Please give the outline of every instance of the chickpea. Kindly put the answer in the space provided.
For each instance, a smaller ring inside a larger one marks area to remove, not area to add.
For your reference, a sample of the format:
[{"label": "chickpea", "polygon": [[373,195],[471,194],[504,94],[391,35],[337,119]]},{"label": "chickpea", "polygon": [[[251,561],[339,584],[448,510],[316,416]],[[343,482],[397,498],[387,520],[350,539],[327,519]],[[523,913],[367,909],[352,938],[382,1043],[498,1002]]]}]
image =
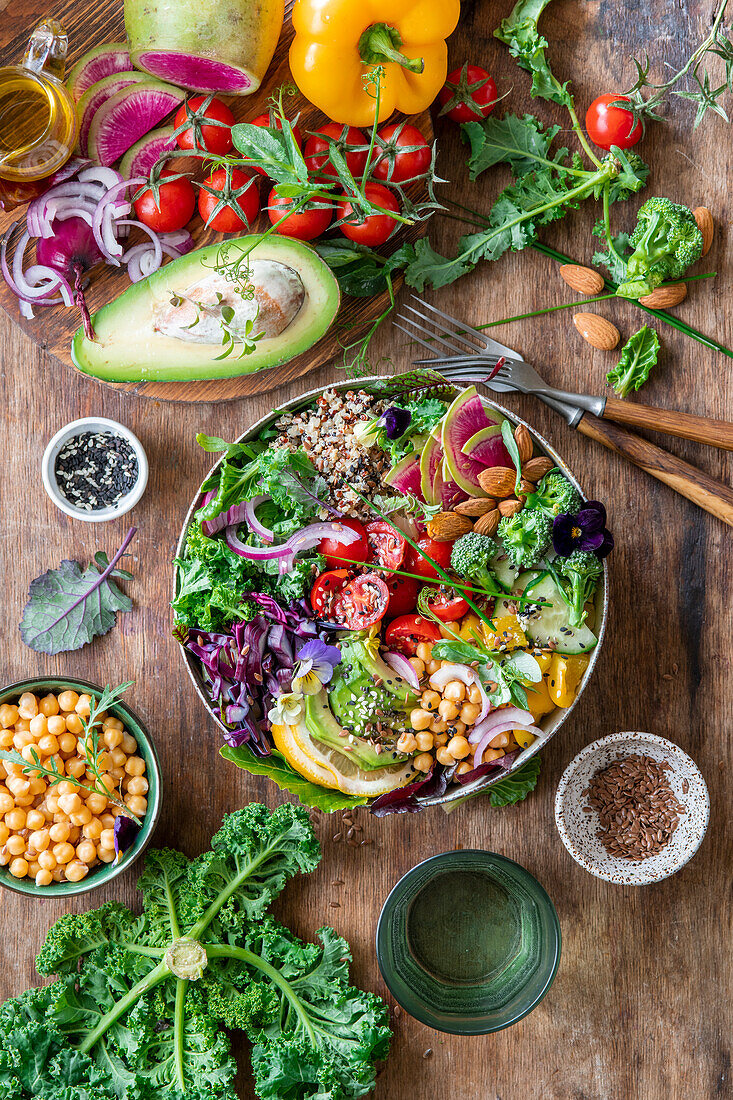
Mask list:
[{"label": "chickpea", "polygon": [[65,875],[63,867],[57,867],[52,873],[52,875],[54,882],[61,882],[65,881]]},{"label": "chickpea", "polygon": [[[107,808],[108,800],[104,795],[93,793],[88,795],[86,800],[86,804],[92,814],[96,815],[100,814]],[[146,793],[147,787],[143,790],[131,790],[130,793]]]},{"label": "chickpea", "polygon": [[506,754],[500,749],[488,748],[484,753],[482,759],[479,763],[489,763],[504,756]]},{"label": "chickpea", "polygon": [[29,732],[37,739],[45,735],[48,731],[48,724],[46,716],[40,712],[30,720],[30,728]]},{"label": "chickpea", "polygon": [[114,833],[112,828],[108,828],[103,830],[99,838],[99,848],[109,850],[114,850]]},{"label": "chickpea", "polygon": [[417,645],[416,656],[426,665],[432,658],[432,644],[422,642]]},{"label": "chickpea", "polygon": [[418,733],[415,739],[417,747],[421,752],[425,752],[433,748],[434,742],[434,738],[431,732],[426,731],[424,732]]},{"label": "chickpea", "polygon": [[115,783],[116,786],[125,779],[127,774],[122,766],[109,769],[109,774]]},{"label": "chickpea", "polygon": [[93,842],[87,839],[80,841],[76,849],[76,855],[79,860],[86,864],[90,864],[96,859],[96,848]]},{"label": "chickpea", "polygon": [[66,724],[63,716],[58,714],[48,717],[47,721],[48,733],[57,738],[63,736],[66,732]]},{"label": "chickpea", "polygon": [[437,710],[441,701],[441,696],[437,691],[430,689],[423,692],[421,698],[421,702],[422,708],[429,711],[433,711]]},{"label": "chickpea", "polygon": [[468,699],[470,703],[481,706],[482,701],[482,697],[480,689],[477,684],[472,684],[468,690]]},{"label": "chickpea", "polygon": [[46,789],[46,781],[39,776],[37,776],[30,779],[29,796],[37,797],[37,796],[45,793]]},{"label": "chickpea", "polygon": [[17,857],[10,862],[9,867],[10,874],[19,879],[25,877],[28,873],[29,866],[27,861],[21,857]]},{"label": "chickpea", "polygon": [[102,742],[109,751],[117,749],[120,745],[123,738],[123,734],[121,730],[116,728],[105,728],[102,737]]},{"label": "chickpea", "polygon": [[69,832],[68,843],[75,847],[81,838],[81,827],[72,825]]},{"label": "chickpea", "polygon": [[103,731],[112,730],[124,733],[124,725],[119,719],[112,716],[107,716],[103,722]]},{"label": "chickpea", "polygon": [[13,741],[13,745],[18,752],[22,752],[23,749],[29,745],[34,744],[35,740],[33,734],[28,731],[19,731],[14,734]]},{"label": "chickpea", "polygon": [[460,720],[467,726],[475,724],[480,712],[480,705],[469,702],[463,704],[459,713]]},{"label": "chickpea", "polygon": [[67,756],[68,756],[76,752],[77,739],[72,733],[66,732],[67,733],[62,732],[58,738],[59,744],[59,751]]},{"label": "chickpea", "polygon": [[44,756],[52,756],[59,752],[59,743],[56,736],[48,732],[39,738],[38,745],[39,753]]},{"label": "chickpea", "polygon": [[19,713],[17,705],[4,703],[0,707],[0,725],[4,730],[12,726],[18,721]]},{"label": "chickpea", "polygon": [[133,776],[129,781],[127,785],[127,790],[129,794],[141,795],[147,794],[149,787],[148,780],[143,776]]},{"label": "chickpea", "polygon": [[140,776],[144,774],[146,765],[144,759],[140,757],[130,756],[124,766],[126,773],[132,776]]},{"label": "chickpea", "polygon": [[38,858],[38,862],[41,868],[52,871],[56,868],[57,864],[56,858],[51,851],[44,850],[39,852]]},{"label": "chickpea", "polygon": [[100,821],[104,829],[112,829],[114,826],[115,816],[108,812],[104,813],[100,816]]},{"label": "chickpea", "polygon": [[27,795],[30,791],[30,780],[22,777],[12,775],[8,777],[6,784],[11,794],[17,797]]},{"label": "chickpea", "polygon": [[117,790],[117,784],[113,776],[109,774],[102,773],[99,778],[98,785],[112,794]]},{"label": "chickpea", "polygon": [[[414,752],[417,744],[416,737],[411,733],[405,730],[396,742],[396,748],[398,752],[408,754]],[[128,791],[130,791],[131,784],[136,781],[133,779],[128,787]],[[134,794],[135,792],[130,792]]]},{"label": "chickpea", "polygon": [[93,815],[91,810],[87,805],[82,805],[80,809],[70,815],[70,820],[73,826],[81,827],[87,824],[91,821]]},{"label": "chickpea", "polygon": [[83,862],[75,860],[75,861],[70,862],[66,868],[66,878],[68,881],[75,882],[80,881],[85,878],[89,871],[89,867]]},{"label": "chickpea", "polygon": [[60,811],[68,815],[75,813],[80,809],[82,804],[81,799],[78,794],[65,794],[60,797],[59,802],[59,807]]},{"label": "chickpea", "polygon": [[17,806],[5,815],[5,824],[13,831],[19,832],[26,827],[26,814],[25,810]]},{"label": "chickpea", "polygon": [[10,832],[7,826],[4,822],[0,822],[0,846],[4,845],[7,841],[9,837]]},{"label": "chickpea", "polygon": [[455,703],[448,699],[443,699],[440,703],[438,709],[439,714],[446,722],[455,720],[458,716],[459,710]]},{"label": "chickpea", "polygon": [[45,823],[45,816],[37,809],[32,809],[27,813],[25,827],[32,831],[44,827]]},{"label": "chickpea", "polygon": [[91,697],[85,693],[80,695],[74,709],[77,714],[81,716],[88,716],[91,711]]},{"label": "chickpea", "polygon": [[16,796],[16,806],[20,807],[25,809],[33,804],[35,796],[31,793],[26,794],[28,795],[22,796]]},{"label": "chickpea", "polygon": [[447,722],[441,718],[435,718],[431,724],[430,729],[435,734],[442,734],[446,732],[448,727]]},{"label": "chickpea", "polygon": [[449,738],[447,733],[441,734],[435,734],[435,745],[436,747],[447,744]]},{"label": "chickpea", "polygon": [[462,775],[472,770],[472,764],[466,761],[461,761],[463,762],[459,763],[456,769],[456,775]]},{"label": "chickpea", "polygon": [[128,758],[126,753],[119,747],[112,750],[108,753],[108,762],[111,767],[124,767]]},{"label": "chickpea", "polygon": [[75,851],[71,843],[67,842],[62,842],[54,845],[52,850],[58,864],[68,864],[74,857]]},{"label": "chickpea", "polygon": [[77,713],[73,712],[65,716],[66,729],[73,735],[77,736],[83,733],[84,729],[83,723],[80,716]]},{"label": "chickpea", "polygon": [[30,728],[30,719],[25,719],[19,718],[14,727],[15,732],[28,732]]},{"label": "chickpea", "polygon": [[49,693],[40,700],[39,707],[41,713],[47,718],[58,715],[60,709],[58,701],[55,695]]},{"label": "chickpea", "polygon": [[129,733],[125,732],[123,735],[123,739],[121,745],[122,750],[129,755],[134,754],[137,749],[137,743],[134,737],[132,737]]},{"label": "chickpea", "polygon": [[439,763],[447,766],[451,766],[456,762],[445,746],[439,746],[436,752],[436,758]]},{"label": "chickpea", "polygon": [[425,773],[429,772],[433,764],[433,758],[430,753],[424,752],[413,758],[413,767],[418,771]]},{"label": "chickpea", "polygon": [[50,827],[49,832],[51,840],[55,843],[62,843],[68,840],[71,830],[71,824],[67,821],[56,822]]},{"label": "chickpea", "polygon": [[52,815],[58,812],[58,794],[49,793],[46,797],[45,801],[46,811]]},{"label": "chickpea", "polygon": [[440,625],[441,635],[445,638],[452,640],[460,634],[460,623],[456,621],[449,621]]},{"label": "chickpea", "polygon": [[424,660],[417,656],[409,657],[409,661],[413,667],[419,679],[424,674],[425,668]]},{"label": "chickpea", "polygon": [[416,708],[411,711],[410,718],[411,724],[413,729],[418,731],[428,729],[434,717],[427,711],[420,708]]},{"label": "chickpea", "polygon": [[2,793],[0,796],[0,814],[3,815],[10,813],[15,808],[15,801],[11,793]]},{"label": "chickpea", "polygon": [[9,836],[5,847],[11,856],[19,856],[25,851],[26,845],[25,839],[21,836],[17,834],[13,834]]},{"label": "chickpea", "polygon": [[132,813],[139,817],[143,816],[147,810],[147,799],[140,795],[131,795],[124,800],[126,804]]},{"label": "chickpea", "polygon": [[6,845],[0,851],[0,866],[7,866],[11,859],[11,856]]},{"label": "chickpea", "polygon": [[454,759],[461,760],[467,756],[471,751],[471,747],[468,741],[465,737],[459,735],[452,738],[448,743],[446,747],[448,751]]},{"label": "chickpea", "polygon": [[509,735],[505,732],[497,734],[494,738],[492,738],[489,742],[490,747],[494,749],[501,748],[505,748],[509,743]]},{"label": "chickpea", "polygon": [[13,747],[14,733],[13,729],[4,729],[0,734],[0,748],[8,750]]},{"label": "chickpea", "polygon": [[68,774],[74,778],[79,779],[84,775],[86,768],[84,761],[78,758],[71,758],[66,763],[66,769]]},{"label": "chickpea", "polygon": [[74,711],[74,709],[79,700],[79,695],[74,691],[70,689],[61,692],[58,696],[58,703],[61,711],[68,712]]},{"label": "chickpea", "polygon": [[439,670],[441,666],[441,662],[436,660],[431,660],[426,663],[426,671],[428,675],[432,675],[435,672]]},{"label": "chickpea", "polygon": [[452,731],[452,735],[464,735],[466,731],[466,725],[459,719],[450,724],[450,731]]},{"label": "chickpea", "polygon": [[[36,746],[32,744],[27,744],[19,751],[25,762],[32,765],[36,763],[36,758],[39,755]],[[28,772],[29,777],[32,775],[37,778],[38,773],[32,773]]]},{"label": "chickpea", "polygon": [[53,875],[48,869],[40,869],[35,876],[35,884],[40,887],[50,885],[53,881]]},{"label": "chickpea", "polygon": [[97,859],[103,863],[111,863],[116,859],[116,855],[113,849],[108,849],[100,848],[97,852]]},{"label": "chickpea", "polygon": [[50,835],[48,830],[44,828],[40,828],[30,833],[28,840],[29,847],[33,849],[36,853],[41,853],[49,847],[50,843]]},{"label": "chickpea", "polygon": [[29,720],[37,715],[38,711],[38,701],[35,695],[29,692],[21,694],[18,706],[18,711],[20,718]]},{"label": "chickpea", "polygon": [[451,680],[445,687],[443,693],[443,697],[455,703],[462,702],[466,696],[466,685],[459,680]]},{"label": "chickpea", "polygon": [[82,827],[82,835],[87,839],[94,841],[98,841],[103,830],[103,826],[99,818],[93,817],[89,822]]}]

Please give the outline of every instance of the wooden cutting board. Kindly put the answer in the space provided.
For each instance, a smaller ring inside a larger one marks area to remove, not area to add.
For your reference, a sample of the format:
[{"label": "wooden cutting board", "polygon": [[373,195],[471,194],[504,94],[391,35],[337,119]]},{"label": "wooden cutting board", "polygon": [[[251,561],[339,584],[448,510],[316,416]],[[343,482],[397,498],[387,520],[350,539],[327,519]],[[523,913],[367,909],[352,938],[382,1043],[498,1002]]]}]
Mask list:
[{"label": "wooden cutting board", "polygon": [[[315,346],[282,366],[232,378],[173,382],[156,380],[100,384],[160,400],[184,402],[219,402],[267,392],[305,374],[342,354],[342,342],[356,339],[388,306],[387,292],[372,298],[344,298],[334,326]],[[81,4],[78,0],[58,0],[52,13],[66,27],[70,43],[69,67],[87,50],[107,42],[124,40],[123,0],[92,0]],[[78,311],[61,306],[39,309],[34,320],[22,318],[14,295],[0,277],[0,305],[31,339],[67,366],[73,368],[69,347],[79,323]],[[263,86],[251,96],[226,99],[239,122],[250,120],[267,109],[269,97],[282,85],[293,86],[287,57],[294,31],[287,14],[278,47]],[[49,10],[44,0],[15,0],[3,14],[3,47],[0,63],[8,64],[22,57],[31,29]],[[111,267],[96,269],[87,296],[92,312],[118,297],[131,285],[125,272]],[[299,125],[305,133],[324,123],[324,116],[298,94],[288,99],[292,115],[299,112]],[[197,246],[224,240],[224,236],[205,229],[197,215],[190,227]],[[428,141],[432,141],[433,133],[429,111],[413,119]],[[415,239],[423,232],[419,225],[394,236],[389,248],[395,248],[404,238]],[[0,233],[24,214],[23,210],[0,214]],[[261,215],[255,228],[262,230],[270,224],[267,214]],[[262,202],[267,202],[267,183],[262,183]],[[0,12],[5,4],[0,0]]]}]

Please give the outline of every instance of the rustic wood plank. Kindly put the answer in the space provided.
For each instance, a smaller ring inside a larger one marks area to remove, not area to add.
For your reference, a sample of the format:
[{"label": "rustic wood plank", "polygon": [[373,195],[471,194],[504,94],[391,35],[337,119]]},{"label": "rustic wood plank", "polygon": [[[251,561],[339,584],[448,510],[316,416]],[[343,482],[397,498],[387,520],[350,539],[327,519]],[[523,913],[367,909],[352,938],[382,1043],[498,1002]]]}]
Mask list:
[{"label": "rustic wood plank", "polygon": [[[355,980],[383,994],[372,939],[381,902],[399,876],[420,859],[458,846],[491,848],[519,861],[543,881],[556,902],[563,931],[563,957],[556,983],[538,1010],[514,1028],[484,1040],[443,1037],[400,1015],[393,1050],[375,1093],[377,1100],[714,1100],[730,1097],[731,863],[733,856],[729,783],[733,690],[729,597],[733,582],[729,529],[615,455],[570,431],[554,414],[529,398],[507,396],[505,401],[543,431],[579,473],[588,494],[606,502],[618,545],[611,559],[611,614],[604,654],[573,719],[547,749],[538,790],[523,805],[498,811],[479,798],[447,818],[440,810],[407,819],[361,820],[374,846],[353,850],[331,840],[337,824],[317,816],[325,857],[317,873],[289,886],[277,914],[303,936],[330,922],[352,942]],[[282,799],[269,785],[224,766],[217,756],[219,735],[198,704],[169,630],[170,559],[188,502],[209,464],[193,440],[197,430],[232,437],[273,404],[338,376],[332,365],[266,396],[227,405],[173,406],[103,389],[62,367],[2,317],[0,321],[0,437],[1,561],[5,601],[0,626],[1,682],[44,672],[78,673],[100,683],[135,677],[133,704],[146,719],[161,751],[166,793],[157,844],[177,844],[192,855],[204,849],[223,814],[254,798],[274,805]],[[695,859],[675,878],[646,888],[619,888],[593,879],[573,863],[558,839],[553,820],[553,794],[563,768],[584,743],[619,729],[643,729],[672,738],[696,758],[711,789],[710,832]],[[151,485],[132,518],[139,526],[133,560],[135,609],[108,635],[78,653],[46,659],[23,647],[16,630],[30,579],[69,555],[87,560],[98,549],[118,546],[126,523],[77,525],[57,513],[41,489],[39,463],[48,437],[68,419],[100,411],[129,425],[142,439],[151,460]],[[708,27],[713,0],[608,4],[555,0],[543,23],[559,76],[574,78],[579,104],[631,80],[626,57],[648,49],[660,74],[664,60],[678,61]],[[683,103],[668,124],[652,126],[641,150],[654,167],[650,192],[709,207],[720,228],[731,221],[730,129],[714,118],[692,135]],[[550,260],[528,253],[507,256],[431,298],[444,308],[474,323],[568,300],[568,291]],[[642,393],[649,404],[733,420],[729,362],[670,331],[659,331],[665,348],[657,371]],[[599,393],[613,356],[588,349],[563,313],[501,329],[498,338],[519,349],[556,386]],[[465,3],[461,27],[450,44],[454,64],[469,56],[493,71],[510,109],[564,122],[561,112],[528,99],[528,79],[511,64],[491,32],[512,3]],[[32,961],[46,929],[65,906],[1,894],[0,996],[14,995],[36,980]],[[731,275],[730,245],[721,229],[707,261],[720,279],[694,288],[677,312],[692,324],[733,345],[733,318],[726,297]],[[469,186],[459,136],[450,124],[438,121],[442,174],[453,181],[461,200],[485,210],[506,179],[500,170]],[[586,262],[592,254],[589,232],[597,212],[587,208],[545,231],[544,240]],[[693,443],[665,440],[662,445],[720,480],[731,482],[732,456]],[[136,905],[133,872],[105,891],[69,904],[76,912],[113,897]],[[374,350],[404,370],[411,357],[400,333],[385,327]],[[594,306],[618,325],[626,339],[645,320],[627,303]],[[443,220],[434,229],[436,248],[447,251],[461,228]],[[244,1056],[239,1096],[252,1100]]]}]

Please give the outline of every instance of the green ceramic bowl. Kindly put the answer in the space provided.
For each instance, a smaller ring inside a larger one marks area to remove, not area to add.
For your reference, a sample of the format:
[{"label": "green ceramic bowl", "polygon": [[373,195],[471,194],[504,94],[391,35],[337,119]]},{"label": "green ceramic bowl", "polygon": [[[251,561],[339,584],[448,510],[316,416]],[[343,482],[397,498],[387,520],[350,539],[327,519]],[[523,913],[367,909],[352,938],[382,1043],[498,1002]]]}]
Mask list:
[{"label": "green ceramic bowl", "polygon": [[[138,753],[145,759],[149,790],[147,795],[148,807],[143,823],[133,845],[125,853],[119,863],[101,864],[94,868],[86,878],[77,883],[56,883],[40,888],[30,879],[15,879],[5,867],[0,867],[0,886],[22,894],[43,898],[58,896],[69,897],[84,894],[110,882],[128,869],[141,855],[148,844],[159,818],[162,798],[162,787],[159,761],[157,752],[144,724],[136,713],[125,702],[118,702],[109,708],[109,713],[123,722],[126,729],[138,742]],[[0,690],[0,704],[14,702],[25,692],[43,695],[69,689],[99,697],[103,688],[83,680],[56,678],[38,678],[16,682]]]},{"label": "green ceramic bowl", "polygon": [[[560,926],[553,903],[539,882],[517,863],[498,854],[479,850],[463,850],[442,853],[417,865],[400,880],[388,896],[379,919],[376,938],[377,955],[381,973],[392,995],[408,1013],[429,1027],[451,1034],[474,1035],[492,1033],[514,1024],[533,1010],[549,990],[559,966],[561,947]],[[453,875],[444,888],[442,902],[431,888],[442,875]],[[451,952],[445,947],[449,936],[453,945],[465,931],[465,946]],[[501,949],[492,947],[492,936],[500,926],[503,930]]]}]

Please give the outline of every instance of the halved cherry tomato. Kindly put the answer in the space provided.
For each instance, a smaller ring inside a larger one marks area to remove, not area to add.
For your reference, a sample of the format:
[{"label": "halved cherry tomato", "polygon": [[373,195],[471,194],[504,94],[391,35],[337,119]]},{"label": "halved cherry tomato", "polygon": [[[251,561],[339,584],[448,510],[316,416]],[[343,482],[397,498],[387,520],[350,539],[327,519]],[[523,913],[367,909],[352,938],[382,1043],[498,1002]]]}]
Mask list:
[{"label": "halved cherry tomato", "polygon": [[369,550],[367,533],[364,527],[358,520],[347,518],[339,521],[341,526],[357,533],[359,538],[348,544],[339,540],[337,535],[320,540],[317,551],[325,557],[330,568],[335,568],[355,562],[366,562]]},{"label": "halved cherry tomato", "polygon": [[435,623],[419,615],[404,615],[390,622],[385,632],[385,644],[388,649],[397,650],[409,656],[414,656],[417,651],[417,645],[423,642],[432,643],[441,639],[440,630]]},{"label": "halved cherry tomato", "polygon": [[311,591],[310,598],[311,605],[314,611],[320,618],[329,620],[333,602],[335,597],[344,587],[350,575],[349,570],[344,568],[324,572],[316,580]]},{"label": "halved cherry tomato", "polygon": [[[189,97],[181,106],[175,115],[174,126],[176,130],[188,121],[189,125],[175,138],[179,147],[184,150],[202,149],[216,155],[224,155],[230,152],[233,146],[231,128],[235,122],[235,118],[228,106],[215,97],[202,112],[201,108],[209,97],[202,95]],[[206,125],[205,119],[224,124],[222,125]]]},{"label": "halved cherry tomato", "polygon": [[[169,182],[160,182],[158,206],[152,188],[148,188],[134,203],[135,212],[138,219],[155,232],[170,232],[179,230],[186,226],[192,217],[196,206],[196,198],[192,183],[188,178],[182,176]],[[172,169],[165,169],[162,174],[162,178],[178,174]]]},{"label": "halved cherry tomato", "polygon": [[387,180],[398,183],[424,176],[431,164],[431,151],[422,133],[414,126],[402,123],[384,126],[378,131],[375,149],[375,162],[372,169],[373,177],[381,181]]},{"label": "halved cherry tomato", "polygon": [[[443,585],[429,591],[427,602],[433,614],[443,622],[454,622],[462,618],[469,610],[469,603],[453,589]],[[472,591],[467,588],[468,595],[472,598]]]},{"label": "halved cherry tomato", "polygon": [[[266,112],[251,120],[250,124],[265,128],[273,128],[278,130],[282,130],[282,124],[280,119],[271,112]],[[302,150],[302,133],[297,125],[291,122],[291,126],[296,143]],[[265,169],[259,166],[249,165],[250,170],[255,172],[263,176],[267,176]]]},{"label": "halved cherry tomato", "polygon": [[333,211],[329,205],[309,205],[288,215],[288,210],[296,205],[297,199],[279,196],[276,186],[272,188],[268,200],[267,211],[275,232],[281,235],[307,241],[322,235],[329,226]]},{"label": "halved cherry tomato", "polygon": [[433,566],[424,555],[428,555],[444,570],[449,569],[453,543],[434,540],[426,536],[414,540],[420,550],[416,551],[411,545],[408,549],[405,560],[405,572],[416,574],[429,580],[441,580],[440,576]]},{"label": "halved cherry tomato", "polygon": [[[398,224],[389,214],[374,214],[363,217],[358,210],[354,211],[349,199],[345,198],[338,203],[337,216],[339,220],[344,218],[351,219],[339,227],[342,234],[348,239],[369,247],[376,247],[384,243],[391,235]],[[369,201],[382,209],[400,213],[400,203],[392,191],[378,183],[367,183],[363,192]]]},{"label": "halved cherry tomato", "polygon": [[[199,214],[208,227],[218,232],[231,233],[249,229],[257,217],[260,207],[258,190],[254,178],[247,172],[234,168],[218,168],[203,181],[198,201]],[[221,209],[213,213],[221,202]]]},{"label": "halved cherry tomato", "polygon": [[389,618],[401,616],[415,609],[420,588],[420,583],[412,578],[395,575],[385,575],[384,579],[390,591],[389,605],[386,613]]},{"label": "halved cherry tomato", "polygon": [[444,115],[459,123],[463,123],[484,118],[491,114],[498,99],[497,85],[488,72],[479,66],[465,62],[463,66],[448,74],[445,85],[438,95],[441,106],[440,115]]},{"label": "halved cherry tomato", "polygon": [[[367,162],[369,142],[362,131],[355,127],[331,123],[322,126],[318,132],[311,135],[305,144],[304,157],[309,171],[337,178],[338,173],[329,158],[332,143],[324,139],[331,138],[337,149],[341,152],[352,175],[356,178],[361,177]],[[355,150],[355,146],[365,147]]]},{"label": "halved cherry tomato", "polygon": [[385,582],[376,573],[365,573],[356,577],[343,588],[334,599],[332,609],[333,621],[344,623],[350,630],[361,630],[367,628],[384,618],[389,602],[389,590]]},{"label": "halved cherry tomato", "polygon": [[[386,521],[382,520],[373,520],[366,525],[366,530],[369,548],[369,554],[368,561],[377,563],[391,569],[398,569],[403,562],[408,543],[399,531]],[[389,582],[389,575],[384,579]]]},{"label": "halved cherry tomato", "polygon": [[586,113],[586,129],[591,140],[600,148],[610,151],[612,144],[624,150],[636,145],[643,135],[643,128],[639,120],[635,121],[632,113],[620,107],[610,105],[618,101],[631,102],[627,96],[614,93],[607,93],[592,101]]}]

